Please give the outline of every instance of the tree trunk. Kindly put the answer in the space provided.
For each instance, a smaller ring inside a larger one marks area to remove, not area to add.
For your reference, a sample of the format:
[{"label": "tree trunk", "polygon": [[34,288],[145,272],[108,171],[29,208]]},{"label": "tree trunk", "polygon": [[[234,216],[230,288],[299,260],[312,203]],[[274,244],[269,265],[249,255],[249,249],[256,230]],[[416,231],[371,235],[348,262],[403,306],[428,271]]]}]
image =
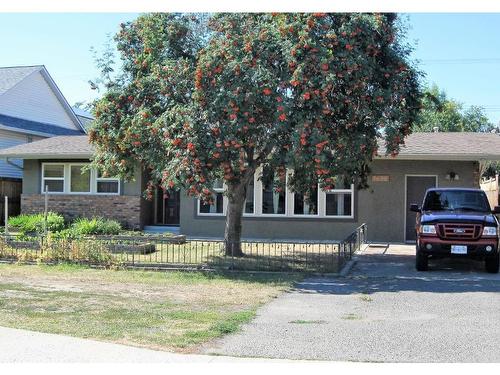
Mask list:
[{"label": "tree trunk", "polygon": [[230,185],[228,188],[228,202],[225,227],[224,240],[225,251],[226,255],[231,256],[240,257],[244,256],[241,246],[242,218],[246,196],[247,188],[247,182],[243,182],[238,185]]}]

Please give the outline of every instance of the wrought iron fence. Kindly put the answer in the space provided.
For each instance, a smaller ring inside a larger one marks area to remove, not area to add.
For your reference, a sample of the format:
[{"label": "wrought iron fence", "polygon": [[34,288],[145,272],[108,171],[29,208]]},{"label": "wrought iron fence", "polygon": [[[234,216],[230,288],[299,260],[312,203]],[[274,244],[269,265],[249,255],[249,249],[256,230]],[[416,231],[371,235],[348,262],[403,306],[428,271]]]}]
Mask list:
[{"label": "wrought iron fence", "polygon": [[104,266],[119,265],[127,267],[141,267],[161,269],[176,268],[263,271],[306,272],[331,273],[338,272],[366,240],[366,225],[362,224],[342,242],[254,241],[243,240],[241,244],[242,256],[236,256],[231,251],[227,251],[224,242],[219,240],[186,240],[179,237],[157,236],[99,236],[76,239],[63,239],[50,236],[44,237],[19,238],[5,235],[0,241],[0,259],[16,261],[70,262],[92,264]]}]

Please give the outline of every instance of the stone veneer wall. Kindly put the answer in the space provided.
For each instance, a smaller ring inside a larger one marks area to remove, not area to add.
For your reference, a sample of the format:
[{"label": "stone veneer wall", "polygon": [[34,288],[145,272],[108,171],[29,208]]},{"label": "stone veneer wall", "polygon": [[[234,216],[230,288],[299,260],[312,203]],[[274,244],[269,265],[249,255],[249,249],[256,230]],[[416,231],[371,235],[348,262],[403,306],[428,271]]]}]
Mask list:
[{"label": "stone veneer wall", "polygon": [[[68,220],[72,220],[78,217],[100,217],[114,219],[118,221],[127,228],[134,229],[142,228],[141,217],[141,196],[105,195],[83,195],[73,194],[69,195],[55,194],[49,195],[48,206],[49,211],[60,213]],[[21,194],[21,213],[26,214],[39,213],[44,211],[44,195],[38,194]]]}]

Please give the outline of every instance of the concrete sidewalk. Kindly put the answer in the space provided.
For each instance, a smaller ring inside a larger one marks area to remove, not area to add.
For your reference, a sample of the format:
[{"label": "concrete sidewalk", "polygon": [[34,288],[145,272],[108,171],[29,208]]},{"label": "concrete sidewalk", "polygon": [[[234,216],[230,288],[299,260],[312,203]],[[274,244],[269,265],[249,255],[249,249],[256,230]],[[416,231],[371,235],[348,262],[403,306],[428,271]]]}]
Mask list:
[{"label": "concrete sidewalk", "polygon": [[59,335],[35,332],[23,330],[0,327],[0,363],[82,363],[208,363],[228,363],[245,362],[270,363],[274,362],[283,363],[292,361],[230,357],[222,356],[179,354],[133,347]]}]

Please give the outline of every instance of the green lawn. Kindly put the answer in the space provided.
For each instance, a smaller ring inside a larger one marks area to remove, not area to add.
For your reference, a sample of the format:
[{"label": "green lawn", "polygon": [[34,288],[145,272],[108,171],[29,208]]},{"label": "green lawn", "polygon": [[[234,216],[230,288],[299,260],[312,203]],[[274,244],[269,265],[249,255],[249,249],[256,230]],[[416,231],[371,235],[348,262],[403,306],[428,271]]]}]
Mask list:
[{"label": "green lawn", "polygon": [[0,325],[10,327],[89,338],[157,349],[193,352],[199,345],[228,333],[238,330],[241,325],[254,317],[256,309],[291,286],[298,276],[288,275],[229,275],[200,273],[97,270],[73,265],[45,266],[9,265],[1,264],[0,269]]}]

